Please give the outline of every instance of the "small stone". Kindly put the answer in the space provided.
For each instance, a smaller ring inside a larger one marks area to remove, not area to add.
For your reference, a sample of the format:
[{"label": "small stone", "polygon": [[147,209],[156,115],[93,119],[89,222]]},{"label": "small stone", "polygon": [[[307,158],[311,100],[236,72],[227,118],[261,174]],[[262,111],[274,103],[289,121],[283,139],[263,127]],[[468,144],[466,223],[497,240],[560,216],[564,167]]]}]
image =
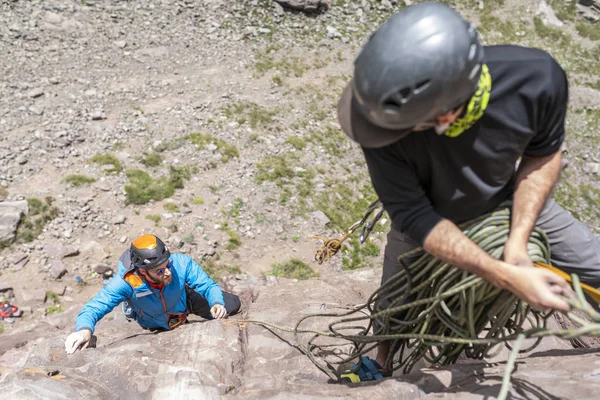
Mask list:
[{"label": "small stone", "polygon": [[206,250],[206,255],[211,257],[215,255],[216,253],[216,249],[213,247],[209,247],[207,251]]},{"label": "small stone", "polygon": [[30,90],[27,94],[28,97],[35,98],[40,97],[45,94],[44,93],[43,89],[39,88],[37,88]]},{"label": "small stone", "polygon": [[55,279],[59,279],[65,274],[68,272],[64,264],[59,260],[54,259],[50,261],[50,275]]},{"label": "small stone", "polygon": [[43,245],[43,251],[48,257],[53,258],[59,259],[67,257],[79,255],[79,249],[76,247],[68,245],[64,246],[60,244],[48,243]]},{"label": "small stone", "polygon": [[25,253],[17,253],[8,258],[8,261],[12,264],[16,264],[26,259],[28,259],[29,256]]},{"label": "small stone", "polygon": [[114,42],[115,46],[122,49],[126,47],[127,46],[127,42],[123,40],[119,40],[121,41],[116,41]]},{"label": "small stone", "polygon": [[318,210],[311,213],[311,219],[313,219],[319,223],[321,225],[326,225],[330,223],[330,220],[322,211]]},{"label": "small stone", "polygon": [[3,298],[10,299],[14,296],[14,292],[12,287],[6,283],[4,283],[0,282],[0,299]]},{"label": "small stone", "polygon": [[265,28],[259,28],[258,31],[259,33],[264,34],[270,34],[272,32],[271,29]]},{"label": "small stone", "polygon": [[101,264],[97,264],[93,269],[93,271],[99,274],[103,274],[113,269],[108,265],[103,263],[99,263]]},{"label": "small stone", "polygon": [[326,28],[328,37],[331,38],[341,37],[341,35],[337,29],[331,26],[327,26]]},{"label": "small stone", "polygon": [[172,236],[168,238],[167,242],[170,248],[177,249],[181,248],[183,246],[184,242],[181,237],[177,236]]},{"label": "small stone", "polygon": [[[21,293],[21,299],[24,303],[35,302],[41,302],[41,303],[45,302],[46,296],[46,291],[43,289],[32,289],[28,290],[23,290]],[[22,308],[24,307],[19,307]]]},{"label": "small stone", "polygon": [[596,174],[596,175],[600,174],[600,163],[590,162],[585,165],[584,169],[587,173]]},{"label": "small stone", "polygon": [[58,14],[48,11],[45,16],[45,20],[50,23],[56,25],[57,25],[61,24],[63,20],[62,16],[61,16]]},{"label": "small stone", "polygon": [[22,165],[26,163],[27,163],[28,159],[25,156],[21,155],[22,156],[18,156],[15,161],[19,164]]},{"label": "small stone", "polygon": [[53,77],[49,78],[49,83],[53,84],[55,85],[60,83],[59,79],[56,77]]},{"label": "small stone", "polygon": [[117,215],[113,220],[113,224],[117,225],[124,224],[126,221],[126,216],[124,215]]},{"label": "small stone", "polygon": [[125,243],[128,239],[128,237],[124,235],[125,236],[121,236],[119,240],[120,243]]},{"label": "small stone", "polygon": [[41,106],[40,106],[33,105],[28,108],[29,112],[35,115],[41,116],[44,112],[44,108]]},{"label": "small stone", "polygon": [[104,112],[100,111],[94,111],[96,112],[92,112],[91,117],[92,120],[102,120],[106,119],[106,116]]},{"label": "small stone", "polygon": [[107,192],[111,190],[110,186],[107,183],[98,181],[99,182],[94,183],[93,186],[94,187],[100,190]]}]

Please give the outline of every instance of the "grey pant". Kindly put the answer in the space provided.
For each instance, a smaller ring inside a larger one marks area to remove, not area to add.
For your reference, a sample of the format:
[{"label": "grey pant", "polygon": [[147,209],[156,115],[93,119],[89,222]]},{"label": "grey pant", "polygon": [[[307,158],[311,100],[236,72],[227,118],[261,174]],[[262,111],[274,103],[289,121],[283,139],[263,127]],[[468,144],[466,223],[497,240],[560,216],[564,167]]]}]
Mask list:
[{"label": "grey pant", "polygon": [[[576,219],[553,200],[549,199],[541,212],[536,225],[546,233],[550,241],[551,264],[567,273],[576,273],[582,282],[600,290],[600,240],[583,224]],[[402,266],[398,261],[399,256],[418,247],[416,243],[398,231],[392,228],[388,235],[385,249],[382,279],[382,284],[402,270]],[[417,260],[423,253],[404,261],[409,265]],[[381,310],[386,308],[386,302],[383,298],[378,306]]]}]

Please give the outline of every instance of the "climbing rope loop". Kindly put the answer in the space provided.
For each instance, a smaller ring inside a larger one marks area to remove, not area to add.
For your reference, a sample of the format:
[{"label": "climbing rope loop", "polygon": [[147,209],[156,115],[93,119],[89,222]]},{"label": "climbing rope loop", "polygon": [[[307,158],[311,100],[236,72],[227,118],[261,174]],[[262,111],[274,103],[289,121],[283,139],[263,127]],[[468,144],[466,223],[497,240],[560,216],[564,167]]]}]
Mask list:
[{"label": "climbing rope loop", "polygon": [[[545,335],[570,339],[584,335],[600,335],[600,316],[585,299],[576,275],[572,276],[574,288],[578,296],[576,300],[569,300],[572,309],[583,311],[592,322],[577,317],[571,312],[565,314],[581,327],[569,330],[548,330],[547,321],[552,313],[535,311],[511,293],[495,287],[482,278],[441,261],[418,248],[400,257],[403,269],[388,280],[368,298],[367,303],[354,307],[347,307],[344,311],[306,315],[298,321],[294,328],[287,328],[261,321],[244,321],[260,325],[272,331],[283,331],[293,334],[296,347],[310,358],[316,366],[336,381],[349,363],[372,350],[383,341],[391,341],[392,349],[386,363],[387,368],[408,373],[422,359],[434,365],[446,365],[454,363],[461,357],[480,359],[493,355],[491,351],[501,343],[511,349],[510,342],[520,338],[512,353],[531,351]],[[510,203],[491,213],[460,226],[464,233],[494,258],[501,258],[508,237],[510,224]],[[535,227],[528,242],[528,252],[532,261],[546,264],[550,262],[549,242],[544,232]],[[520,342],[526,338],[535,340],[528,348],[520,349]],[[406,260],[418,258],[409,264]]]}]

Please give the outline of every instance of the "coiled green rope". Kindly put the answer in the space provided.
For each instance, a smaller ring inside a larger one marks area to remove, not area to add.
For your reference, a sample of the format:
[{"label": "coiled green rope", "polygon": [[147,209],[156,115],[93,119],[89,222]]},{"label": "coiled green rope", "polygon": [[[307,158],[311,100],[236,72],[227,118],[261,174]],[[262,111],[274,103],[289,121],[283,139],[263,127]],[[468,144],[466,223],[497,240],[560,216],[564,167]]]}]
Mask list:
[{"label": "coiled green rope", "polygon": [[[523,351],[516,346],[512,353],[531,351],[544,336],[552,335],[568,339],[586,335],[600,335],[600,315],[586,302],[575,274],[572,279],[579,299],[570,301],[571,307],[585,312],[594,322],[590,323],[567,312],[569,318],[579,324],[581,328],[570,330],[547,330],[546,322],[551,314],[535,311],[509,292],[496,288],[482,278],[445,263],[425,253],[414,263],[407,265],[372,294],[366,303],[341,313],[322,313],[305,316],[291,329],[260,321],[248,320],[243,322],[255,323],[269,329],[294,333],[297,348],[308,356],[318,368],[334,379],[339,379],[341,366],[372,350],[382,341],[392,341],[392,350],[385,365],[395,370],[400,369],[407,374],[421,358],[436,366],[455,363],[461,354],[478,360],[490,355],[490,351],[498,344],[515,340],[520,337],[539,339],[531,346]],[[498,259],[502,256],[510,225],[510,209],[506,207],[481,217],[461,227],[466,235],[492,256]],[[537,227],[532,233],[527,247],[532,261],[550,263],[548,237]],[[314,318],[330,320],[326,331],[302,328]],[[400,258],[401,262],[423,250],[416,249]],[[386,299],[390,305],[384,309],[378,309],[377,304]],[[505,381],[503,391],[507,390]],[[306,334],[311,334],[307,341]]]}]

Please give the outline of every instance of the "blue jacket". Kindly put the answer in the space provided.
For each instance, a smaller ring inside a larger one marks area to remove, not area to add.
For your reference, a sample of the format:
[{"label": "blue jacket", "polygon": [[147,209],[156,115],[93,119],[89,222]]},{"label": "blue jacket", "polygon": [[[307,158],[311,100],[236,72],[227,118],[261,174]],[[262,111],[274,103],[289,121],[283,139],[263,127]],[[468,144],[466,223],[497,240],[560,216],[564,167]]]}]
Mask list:
[{"label": "blue jacket", "polygon": [[85,305],[77,317],[76,330],[88,329],[94,332],[95,324],[115,307],[125,300],[129,300],[137,315],[137,321],[143,328],[159,328],[170,329],[168,325],[169,314],[181,314],[186,312],[186,295],[185,286],[188,285],[206,299],[211,307],[215,304],[224,305],[222,290],[202,269],[191,257],[181,254],[171,254],[170,259],[172,263],[171,273],[173,277],[171,283],[165,286],[160,290],[152,288],[133,268],[130,261],[129,249],[127,249],[120,258],[118,264],[118,274],[93,298]]}]

